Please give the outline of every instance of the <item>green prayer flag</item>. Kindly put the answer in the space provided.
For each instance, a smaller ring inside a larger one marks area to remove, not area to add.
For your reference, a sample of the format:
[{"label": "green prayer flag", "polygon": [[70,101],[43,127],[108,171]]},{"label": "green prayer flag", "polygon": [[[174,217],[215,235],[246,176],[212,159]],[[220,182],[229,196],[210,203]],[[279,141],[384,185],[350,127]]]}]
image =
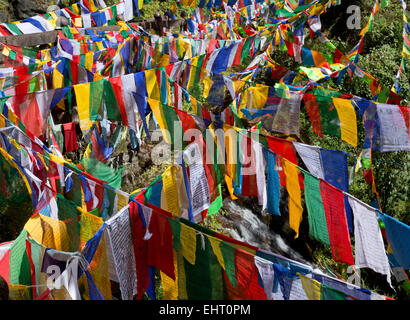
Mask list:
[{"label": "green prayer flag", "polygon": [[208,300],[212,299],[212,284],[211,263],[211,256],[214,256],[211,245],[207,237],[200,234],[196,234],[197,239],[196,242],[196,254],[195,265],[193,265],[184,258],[184,265],[186,281],[186,286],[187,298],[190,300]]},{"label": "green prayer flag", "polygon": [[250,52],[249,47],[250,49],[250,45],[251,37],[247,37],[242,48],[241,57],[241,63],[245,62],[244,61],[248,56]]},{"label": "green prayer flag", "polygon": [[80,213],[77,209],[78,205],[74,202],[65,198],[62,194],[57,193],[57,203],[59,219],[65,222],[70,241],[70,252],[74,252],[80,250],[80,224],[78,220]]},{"label": "green prayer flag", "polygon": [[10,283],[15,285],[19,284],[28,286],[32,284],[31,279],[31,268],[29,258],[26,249],[26,241],[28,233],[24,228],[19,235],[14,241],[11,246],[10,251],[10,260],[9,279]]},{"label": "green prayer flag", "polygon": [[16,58],[16,52],[14,50],[10,50],[9,58],[13,60],[17,59]]},{"label": "green prayer flag", "polygon": [[5,23],[5,24],[11,31],[17,35],[21,35],[22,33],[18,28],[16,24],[14,23]]},{"label": "green prayer flag", "polygon": [[85,158],[80,161],[86,172],[99,179],[106,182],[114,188],[119,189],[121,188],[122,174],[124,167],[117,171],[104,163],[92,158]]},{"label": "green prayer flag", "polygon": [[64,147],[64,138],[62,130],[62,124],[55,124],[53,130],[54,136],[61,151]]},{"label": "green prayer flag", "polygon": [[220,247],[224,261],[225,267],[225,271],[230,281],[232,286],[235,287],[237,284],[235,265],[235,254],[236,248],[224,241],[220,242]]},{"label": "green prayer flag", "polygon": [[180,249],[180,238],[181,224],[177,219],[169,217],[167,217],[171,227],[173,238],[173,248],[175,251],[179,251]]},{"label": "green prayer flag", "polygon": [[95,81],[90,83],[90,111],[89,116],[91,121],[98,120],[102,119],[101,118],[100,114],[101,108],[104,89],[104,82],[106,82],[106,80],[101,80],[99,81]]},{"label": "green prayer flag", "polygon": [[322,283],[320,290],[320,300],[346,300],[346,294],[345,294],[330,287]]},{"label": "green prayer flag", "polygon": [[107,119],[114,121],[122,121],[122,119],[120,111],[114,91],[111,82],[107,81],[108,80],[103,80],[104,86],[104,91],[103,98],[105,103],[105,107],[107,112]]},{"label": "green prayer flag", "polygon": [[208,209],[208,215],[211,215],[216,213],[219,211],[223,204],[223,201],[221,188],[221,184],[219,184],[218,187],[219,192],[219,196],[213,201]]},{"label": "green prayer flag", "polygon": [[309,231],[310,236],[315,239],[329,246],[330,244],[325,213],[321,195],[320,190],[320,180],[307,173],[304,173],[304,185],[306,204],[308,213]]},{"label": "green prayer flag", "polygon": [[333,105],[332,97],[328,96],[316,95],[316,99],[319,109],[322,127],[322,132],[329,135],[341,138],[341,133],[339,117],[336,109]]}]

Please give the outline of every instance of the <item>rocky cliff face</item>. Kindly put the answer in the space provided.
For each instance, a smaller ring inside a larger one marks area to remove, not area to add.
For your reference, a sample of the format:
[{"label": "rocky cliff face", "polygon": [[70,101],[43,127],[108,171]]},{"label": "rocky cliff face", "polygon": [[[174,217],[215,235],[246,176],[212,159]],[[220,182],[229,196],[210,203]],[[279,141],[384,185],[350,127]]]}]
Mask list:
[{"label": "rocky cliff face", "polygon": [[0,0],[0,22],[10,22],[14,21],[21,20],[40,14],[47,12],[48,7],[57,3],[57,1],[53,0]]},{"label": "rocky cliff face", "polygon": [[56,1],[48,0],[12,0],[8,2],[10,2],[12,10],[15,20],[21,20],[40,14],[47,12],[47,7],[53,4]]}]

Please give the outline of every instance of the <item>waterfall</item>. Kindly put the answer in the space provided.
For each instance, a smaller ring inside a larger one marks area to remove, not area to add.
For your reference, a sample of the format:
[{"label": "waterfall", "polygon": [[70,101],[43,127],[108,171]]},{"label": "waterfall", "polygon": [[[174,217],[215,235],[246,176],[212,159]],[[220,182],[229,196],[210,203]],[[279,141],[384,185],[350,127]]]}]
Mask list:
[{"label": "waterfall", "polygon": [[290,246],[281,235],[271,230],[267,224],[263,221],[261,213],[257,213],[250,209],[229,198],[225,198],[223,202],[223,208],[230,214],[226,215],[222,215],[218,217],[219,222],[223,225],[225,231],[229,233],[229,236],[237,240],[244,242],[262,249],[270,251],[312,267],[315,272],[325,274],[329,273],[313,262],[305,259],[302,254]]}]

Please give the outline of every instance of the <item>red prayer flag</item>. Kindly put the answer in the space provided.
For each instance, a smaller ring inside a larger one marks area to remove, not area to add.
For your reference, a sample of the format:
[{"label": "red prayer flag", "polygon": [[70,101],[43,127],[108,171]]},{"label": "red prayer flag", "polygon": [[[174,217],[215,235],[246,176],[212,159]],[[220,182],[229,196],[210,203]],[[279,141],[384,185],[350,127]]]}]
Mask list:
[{"label": "red prayer flag", "polygon": [[410,108],[406,106],[403,106],[399,105],[399,110],[403,117],[409,134],[410,136]]},{"label": "red prayer flag", "polygon": [[63,127],[64,134],[65,148],[65,152],[70,152],[75,150],[78,148],[76,130],[74,121],[70,123],[66,123],[62,125]]},{"label": "red prayer flag", "polygon": [[128,127],[128,120],[124,103],[122,95],[122,89],[121,91],[122,86],[122,82],[121,77],[113,77],[115,78],[110,78],[109,80],[112,86],[112,88],[116,97],[117,102],[119,107],[122,120],[123,124]]},{"label": "red prayer flag", "polygon": [[303,97],[304,103],[306,107],[312,126],[313,131],[318,135],[321,137],[323,137],[321,122],[319,107],[318,106],[315,95],[305,93]]},{"label": "red prayer flag", "polygon": [[207,51],[208,54],[211,54],[214,50],[218,41],[214,39],[211,39],[209,43],[209,45]]},{"label": "red prayer flag", "polygon": [[258,188],[256,178],[255,156],[253,151],[252,144],[252,140],[248,137],[243,135],[242,143],[242,147],[244,158],[245,156],[242,172],[243,172],[242,179],[242,196],[258,197]]},{"label": "red prayer flag", "polygon": [[174,264],[173,251],[173,245],[172,230],[168,220],[166,216],[159,214],[153,210],[149,225],[149,230],[152,236],[148,241],[148,264],[159,269],[169,277],[175,280]]},{"label": "red prayer flag", "polygon": [[263,288],[259,285],[258,280],[258,270],[255,265],[254,259],[254,255],[240,249],[236,249],[235,254],[235,262],[236,278],[238,282],[237,286],[241,286],[244,288],[243,293],[246,295],[241,299],[258,300],[267,300],[267,298]]},{"label": "red prayer flag", "polygon": [[143,228],[143,224],[138,211],[138,207],[136,203],[130,201],[129,211],[130,209],[131,230],[133,247],[134,251],[136,268],[137,288],[137,299],[141,299],[143,295],[149,287],[149,282],[150,278],[149,274],[148,255],[148,242],[142,238],[144,237],[146,228]]},{"label": "red prayer flag", "polygon": [[330,243],[334,261],[339,262],[343,262],[353,266],[354,260],[352,251],[345,210],[344,197],[343,192],[324,181],[325,180],[320,179],[320,190],[324,207]]},{"label": "red prayer flag", "polygon": [[2,276],[8,284],[10,282],[9,280],[10,262],[10,249],[8,249],[0,261],[0,276]]},{"label": "red prayer flag", "polygon": [[233,63],[233,65],[239,65],[241,64],[241,60],[242,50],[244,44],[244,40],[242,40],[239,44],[236,52],[235,55]]}]

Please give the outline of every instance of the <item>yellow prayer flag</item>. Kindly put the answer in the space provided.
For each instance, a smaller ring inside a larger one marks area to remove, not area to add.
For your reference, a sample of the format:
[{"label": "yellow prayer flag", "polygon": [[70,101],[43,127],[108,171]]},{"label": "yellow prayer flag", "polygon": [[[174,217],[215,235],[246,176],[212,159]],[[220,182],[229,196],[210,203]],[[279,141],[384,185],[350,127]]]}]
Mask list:
[{"label": "yellow prayer flag", "polygon": [[[179,49],[180,53],[179,51],[179,57],[180,59],[184,59],[185,53],[187,48],[185,43],[182,38],[177,38],[179,39],[176,39],[178,45],[180,50]],[[178,55],[178,52],[177,53]]]},{"label": "yellow prayer flag", "polygon": [[13,112],[9,110],[9,114],[8,117],[9,121],[17,126],[18,126],[17,115]]},{"label": "yellow prayer flag", "polygon": [[94,3],[94,0],[88,0],[89,6],[90,4],[91,12],[94,12],[98,10]]},{"label": "yellow prayer flag", "polygon": [[65,162],[64,157],[61,157],[51,153],[49,153],[49,156],[50,160],[61,165],[64,165]]},{"label": "yellow prayer flag", "polygon": [[297,272],[297,274],[300,278],[301,280],[302,286],[309,300],[321,300],[321,292],[320,294],[321,288],[321,283],[313,279],[307,277]]},{"label": "yellow prayer flag", "polygon": [[357,159],[355,167],[355,172],[356,174],[359,170],[361,166],[361,162],[362,154],[364,152],[361,152]]},{"label": "yellow prayer flag", "polygon": [[[166,84],[167,86],[167,104],[168,106],[172,106],[173,105],[173,101],[171,93],[172,92],[171,87],[171,85],[167,78]],[[191,99],[192,101],[192,98]]]},{"label": "yellow prayer flag", "polygon": [[269,87],[267,86],[257,84],[255,85],[257,86],[248,88],[247,92],[248,96],[248,108],[251,109],[263,109],[266,103],[268,95]]},{"label": "yellow prayer flag", "polygon": [[82,131],[90,129],[92,125],[90,118],[90,83],[82,83],[73,86],[76,97],[80,97],[80,99],[75,99],[77,100],[77,104],[79,120],[79,124]]},{"label": "yellow prayer flag", "polygon": [[180,238],[181,250],[182,254],[184,257],[190,264],[195,265],[196,255],[196,230],[181,223]]},{"label": "yellow prayer flag", "polygon": [[[64,85],[64,76],[55,68],[52,73],[52,79],[53,87],[57,89],[60,88],[62,88]],[[57,63],[62,63],[62,60],[61,60]]]},{"label": "yellow prayer flag", "polygon": [[69,29],[72,34],[79,34],[79,31],[75,28],[68,26]]},{"label": "yellow prayer flag", "polygon": [[5,46],[4,45],[2,52],[3,55],[8,57],[10,53],[10,51],[9,47]]},{"label": "yellow prayer flag", "polygon": [[203,81],[204,86],[203,95],[204,98],[207,98],[209,94],[210,89],[212,86],[213,82],[210,77],[205,77]]},{"label": "yellow prayer flag", "polygon": [[162,107],[160,107],[160,101],[153,99],[148,98],[148,102],[151,109],[157,121],[162,133],[165,142],[169,144],[172,144],[170,133],[168,130],[168,128],[165,120],[165,116],[164,116]]},{"label": "yellow prayer flag", "polygon": [[243,88],[246,82],[242,80],[235,80],[232,82],[235,93],[238,94]]},{"label": "yellow prayer flag", "polygon": [[94,82],[97,81],[103,80],[105,78],[97,71],[98,72],[94,73],[93,80]]},{"label": "yellow prayer flag", "polygon": [[193,84],[194,84],[195,76],[197,68],[198,56],[191,58],[191,66],[189,74],[189,78],[187,88],[188,92]]},{"label": "yellow prayer flag", "polygon": [[103,219],[102,218],[92,214],[82,209],[78,208],[81,213],[80,228],[80,237],[81,241],[85,244],[88,240],[92,238],[95,234],[101,227],[103,223]]},{"label": "yellow prayer flag", "polygon": [[292,163],[284,158],[282,158],[283,167],[286,178],[286,186],[289,196],[288,200],[289,212],[289,224],[291,228],[296,232],[295,238],[297,238],[299,233],[299,227],[302,217],[303,209],[301,203],[301,191],[299,183],[299,169]]},{"label": "yellow prayer flag", "polygon": [[158,67],[163,67],[167,66],[170,62],[170,56],[167,54],[162,54],[159,60]]},{"label": "yellow prayer flag", "polygon": [[[105,48],[102,42],[103,41],[96,41],[95,43],[97,47],[97,49],[102,51],[106,49]],[[121,59],[122,59],[122,58],[120,55]]]},{"label": "yellow prayer flag", "polygon": [[231,177],[225,174],[225,181],[229,192],[232,200],[235,200],[239,198],[234,195],[233,182],[233,181]]},{"label": "yellow prayer flag", "polygon": [[118,199],[118,211],[120,210],[128,204],[128,200],[130,199],[126,196],[122,194],[117,193]]},{"label": "yellow prayer flag", "polygon": [[2,114],[0,117],[0,128],[4,128],[5,126],[5,119]]},{"label": "yellow prayer flag", "polygon": [[82,28],[82,18],[80,17],[75,17],[74,20],[74,26],[78,28]]},{"label": "yellow prayer flag", "polygon": [[196,0],[181,0],[181,5],[184,6],[194,8],[196,8]]},{"label": "yellow prayer flag", "polygon": [[72,6],[74,14],[78,16],[82,14],[81,13],[77,3],[73,3],[75,4],[72,4]]},{"label": "yellow prayer flag", "polygon": [[319,14],[323,13],[324,7],[323,3],[319,3],[315,4],[311,9],[310,7],[309,14],[312,15],[321,15]]},{"label": "yellow prayer flag", "polygon": [[54,249],[61,251],[70,251],[70,239],[69,235],[67,231],[66,224],[62,221],[49,217],[43,215],[39,213],[32,216],[27,222],[24,227],[31,237],[39,243],[49,248]]},{"label": "yellow prayer flag", "polygon": [[248,103],[248,91],[246,88],[245,91],[242,92],[238,108],[237,107],[238,116],[241,118],[245,117],[244,116],[241,110],[241,109],[245,109]]},{"label": "yellow prayer flag", "polygon": [[175,171],[175,167],[176,166],[172,165],[167,168],[164,172],[162,176],[163,186],[163,191],[165,202],[165,210],[173,214],[173,215],[180,216],[180,209],[178,192]]},{"label": "yellow prayer flag", "polygon": [[148,95],[149,98],[157,100],[160,100],[160,91],[156,75],[156,71],[155,69],[145,70],[146,84],[146,88]]},{"label": "yellow prayer flag", "polygon": [[197,115],[197,100],[195,98],[191,97],[191,103],[193,111],[193,114]]},{"label": "yellow prayer flag", "polygon": [[189,39],[188,40],[184,40],[184,43],[186,55],[185,55],[184,59],[191,59],[192,57],[192,46]]},{"label": "yellow prayer flag", "polygon": [[177,189],[180,214],[184,219],[189,219],[188,213],[189,207],[189,201],[186,189],[183,172],[181,166],[174,166],[175,178],[176,185]]},{"label": "yellow prayer flag", "polygon": [[[105,239],[105,235],[103,234],[99,245],[90,264],[90,273],[97,287],[104,298],[105,299],[112,299],[112,296],[108,268],[108,262],[106,252]],[[80,229],[80,239],[83,245],[96,234],[103,224],[103,219],[84,210],[79,207],[77,209],[81,212]],[[84,295],[85,299],[89,299],[88,292],[88,285],[85,278],[81,276],[79,283],[86,288]]]},{"label": "yellow prayer flag", "polygon": [[50,19],[48,20],[51,25],[55,28],[56,26],[56,22],[59,17],[55,14],[57,13],[51,12],[49,12],[49,13],[52,18],[53,19]]},{"label": "yellow prayer flag", "polygon": [[19,150],[21,150],[21,146],[19,145],[15,139],[11,138],[10,139],[9,141]]},{"label": "yellow prayer flag", "polygon": [[333,96],[333,102],[338,114],[339,119],[340,123],[341,135],[341,139],[346,142],[353,146],[357,146],[357,125],[356,114],[354,108],[351,103],[351,100],[346,99],[334,98]]},{"label": "yellow prayer flag", "polygon": [[221,250],[220,247],[221,240],[218,239],[211,236],[207,235],[208,239],[209,240],[214,253],[221,267],[225,270],[225,267],[223,255]]},{"label": "yellow prayer flag", "polygon": [[85,68],[90,71],[92,71],[94,58],[94,55],[92,51],[88,51],[85,55]]},{"label": "yellow prayer flag", "polygon": [[31,295],[32,287],[27,286],[18,284],[8,284],[9,296],[8,298],[11,300],[31,300]]}]

